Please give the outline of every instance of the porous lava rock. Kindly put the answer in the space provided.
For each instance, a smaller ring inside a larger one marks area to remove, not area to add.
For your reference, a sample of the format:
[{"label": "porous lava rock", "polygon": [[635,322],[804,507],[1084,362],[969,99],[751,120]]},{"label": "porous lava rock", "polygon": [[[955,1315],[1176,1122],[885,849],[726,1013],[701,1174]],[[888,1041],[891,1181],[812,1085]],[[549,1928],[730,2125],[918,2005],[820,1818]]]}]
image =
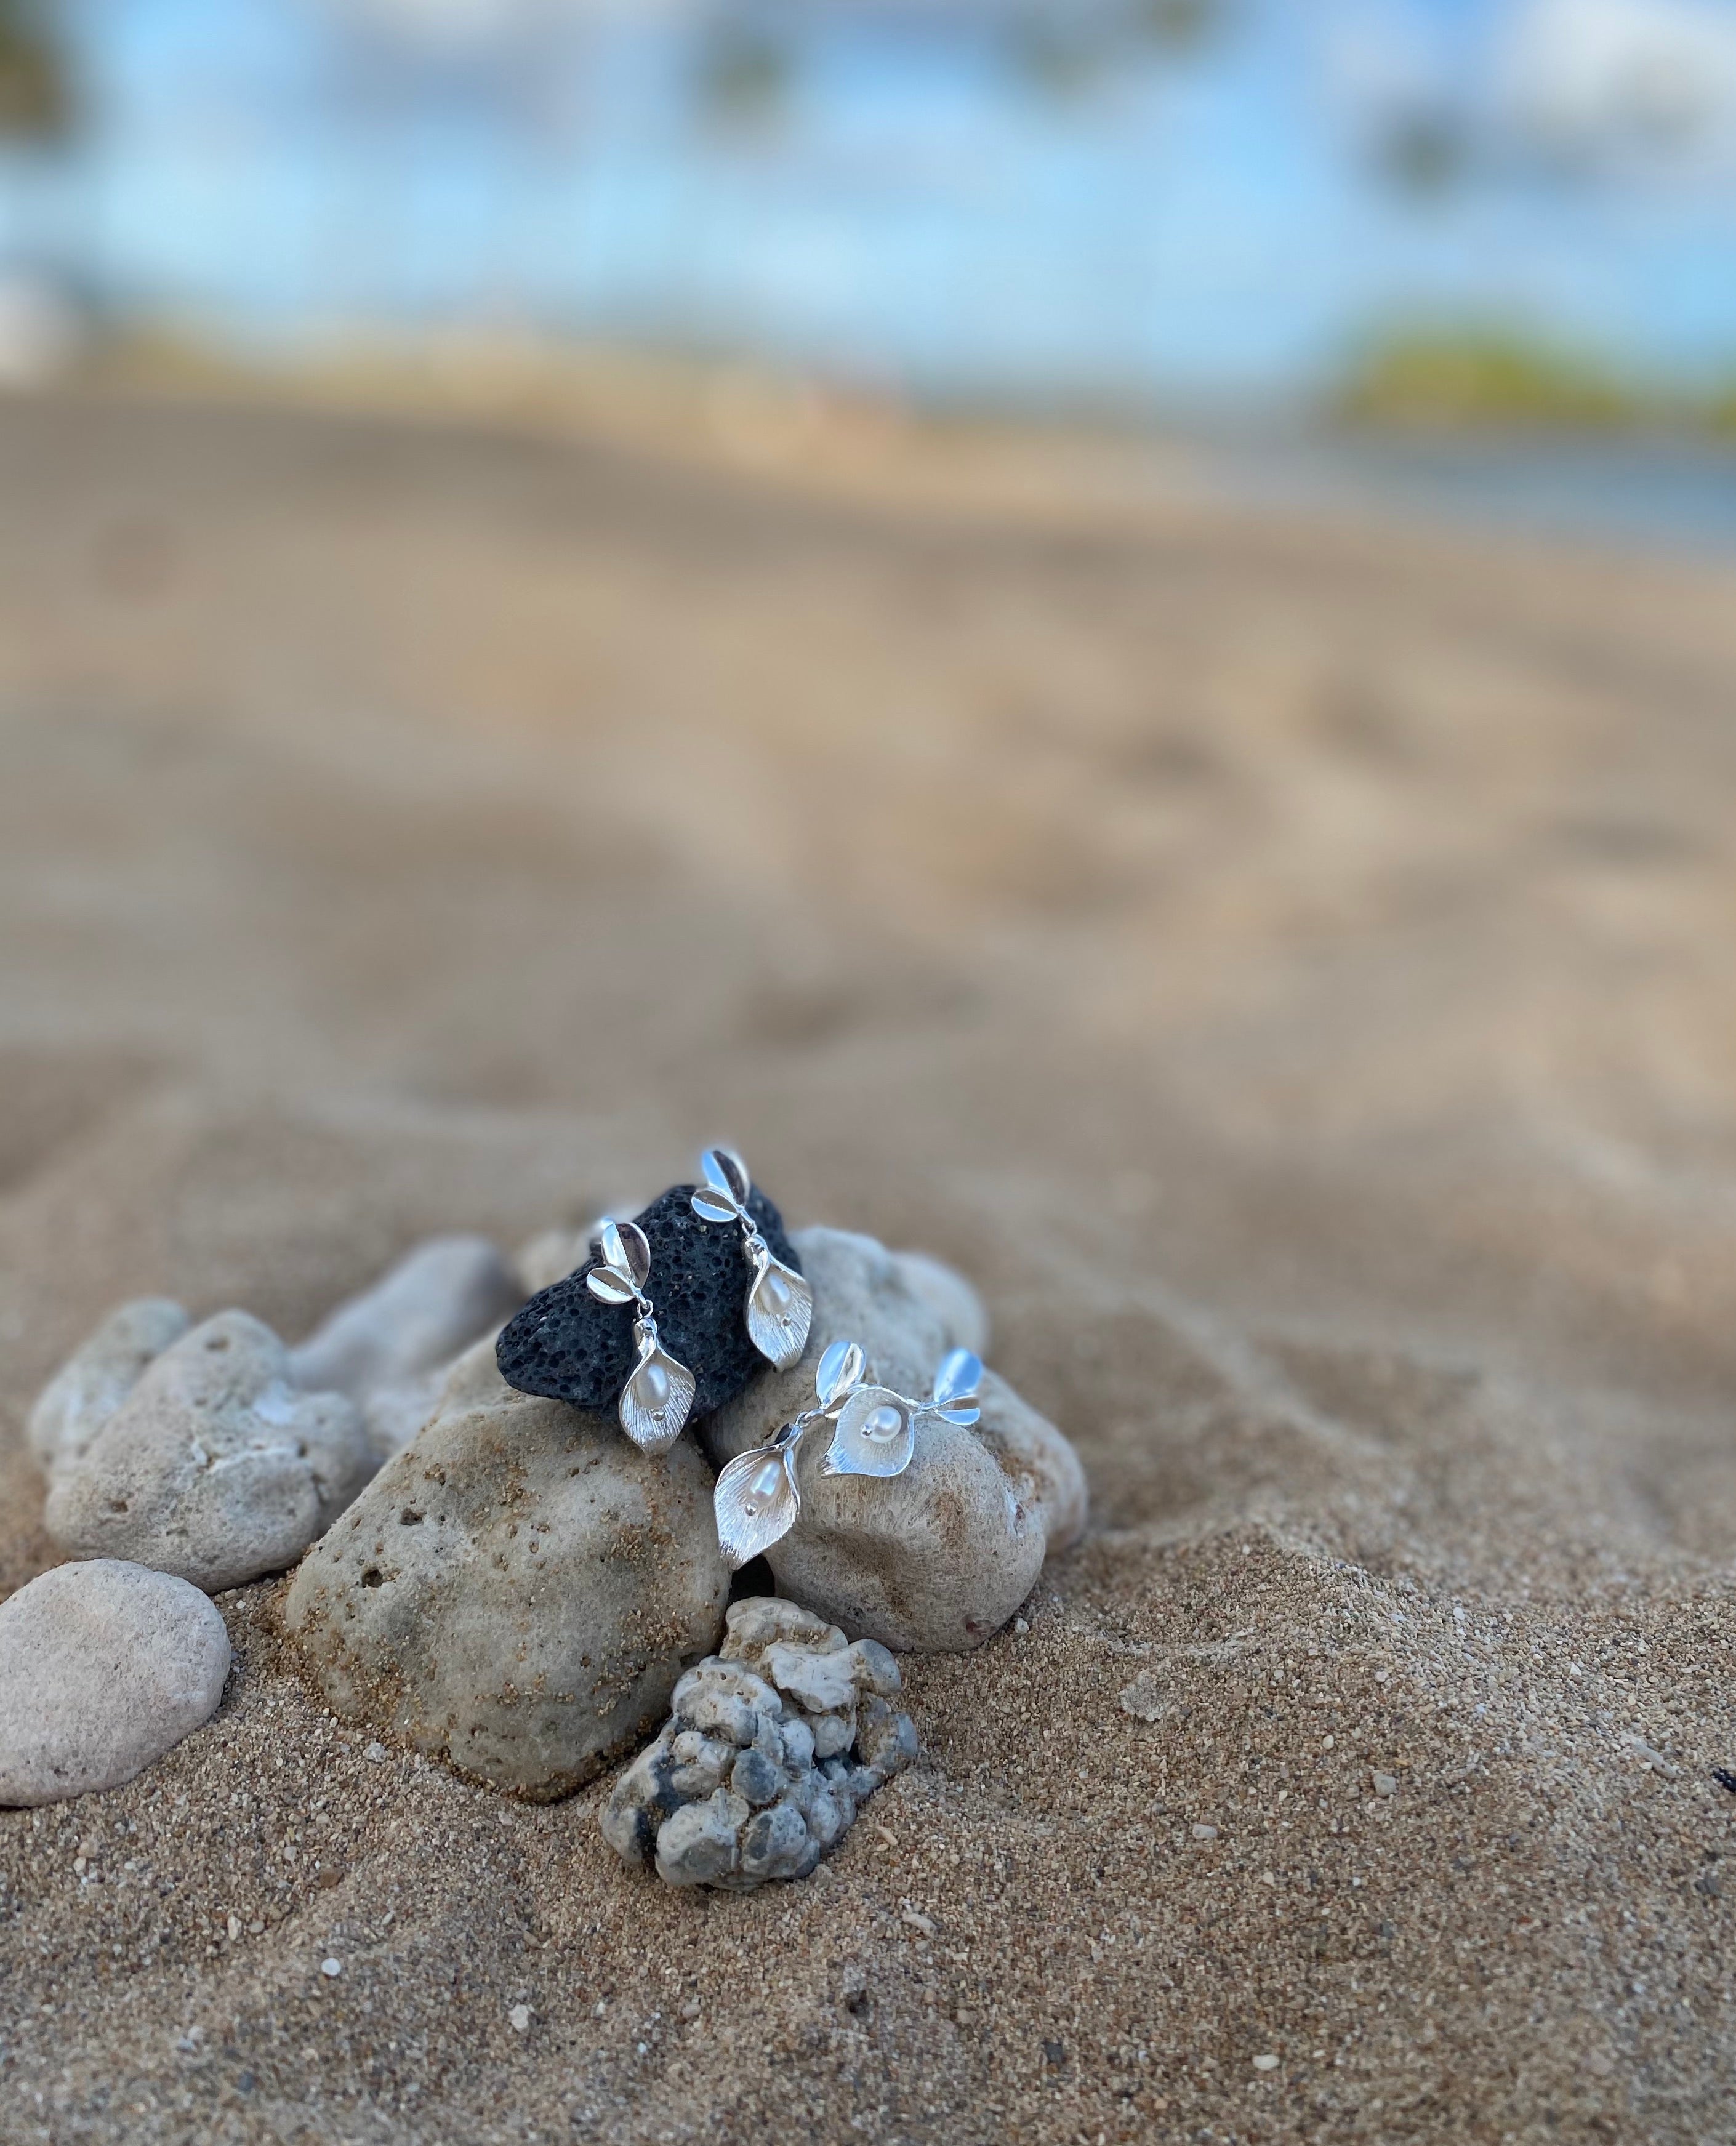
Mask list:
[{"label": "porous lava rock", "polygon": [[[635,1218],[651,1246],[651,1263],[646,1287],[664,1349],[693,1373],[696,1389],[689,1420],[698,1420],[738,1396],[767,1364],[748,1335],[744,1313],[751,1276],[739,1225],[707,1223],[692,1211],[691,1184],[672,1186]],[[600,1414],[611,1415],[636,1361],[632,1307],[607,1305],[590,1293],[585,1279],[598,1263],[594,1255],[577,1270],[537,1294],[506,1325],[497,1341],[497,1363],[505,1381],[521,1393],[559,1400]],[[778,1210],[756,1189],[748,1209],[774,1257],[799,1272],[801,1260],[785,1233]]]}]

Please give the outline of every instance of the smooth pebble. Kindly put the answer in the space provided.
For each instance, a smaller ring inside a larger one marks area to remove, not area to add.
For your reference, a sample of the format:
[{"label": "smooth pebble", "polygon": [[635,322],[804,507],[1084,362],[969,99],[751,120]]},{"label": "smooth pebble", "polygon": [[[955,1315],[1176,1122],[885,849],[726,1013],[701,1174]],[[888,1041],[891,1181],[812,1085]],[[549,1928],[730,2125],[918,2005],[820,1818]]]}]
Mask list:
[{"label": "smooth pebble", "polygon": [[139,1565],[105,1559],[57,1566],[32,1580],[0,1605],[0,1805],[41,1805],[115,1786],[131,1779],[208,1719],[220,1701],[232,1657],[224,1620],[206,1595],[187,1582]]}]

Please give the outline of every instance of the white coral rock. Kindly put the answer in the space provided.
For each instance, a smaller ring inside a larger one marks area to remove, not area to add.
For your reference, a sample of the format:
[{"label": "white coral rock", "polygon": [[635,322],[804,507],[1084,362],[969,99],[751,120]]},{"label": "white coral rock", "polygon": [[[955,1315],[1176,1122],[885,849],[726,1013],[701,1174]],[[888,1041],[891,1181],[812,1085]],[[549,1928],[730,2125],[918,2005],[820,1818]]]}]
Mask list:
[{"label": "white coral rock", "polygon": [[890,1705],[900,1690],[900,1670],[885,1649],[872,1640],[850,1643],[841,1630],[789,1600],[755,1597],[731,1605],[721,1652],[686,1672],[674,1689],[671,1720],[619,1778],[601,1814],[605,1839],[629,1863],[651,1861],[666,1883],[741,1890],[808,1874],[853,1823],[861,1803],[915,1757],[916,1739],[910,1718]]}]

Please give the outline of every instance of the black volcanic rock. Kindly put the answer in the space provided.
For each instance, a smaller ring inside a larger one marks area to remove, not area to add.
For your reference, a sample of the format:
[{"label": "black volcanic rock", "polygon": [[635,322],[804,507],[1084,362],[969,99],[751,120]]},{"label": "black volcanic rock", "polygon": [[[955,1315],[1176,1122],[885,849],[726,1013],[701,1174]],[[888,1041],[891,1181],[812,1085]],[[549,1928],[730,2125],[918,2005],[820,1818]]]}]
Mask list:
[{"label": "black volcanic rock", "polygon": [[[740,1394],[753,1376],[771,1368],[748,1335],[744,1314],[752,1270],[743,1252],[741,1225],[705,1222],[691,1208],[691,1185],[672,1186],[634,1219],[649,1242],[652,1260],[646,1287],[663,1347],[695,1375],[696,1390],[689,1421],[697,1421]],[[496,1355],[501,1375],[515,1390],[602,1412],[612,1411],[636,1360],[631,1305],[610,1306],[590,1294],[585,1278],[598,1263],[594,1257],[573,1274],[531,1298],[501,1334]],[[799,1273],[801,1263],[785,1234],[778,1209],[755,1189],[748,1209],[774,1257]]]}]

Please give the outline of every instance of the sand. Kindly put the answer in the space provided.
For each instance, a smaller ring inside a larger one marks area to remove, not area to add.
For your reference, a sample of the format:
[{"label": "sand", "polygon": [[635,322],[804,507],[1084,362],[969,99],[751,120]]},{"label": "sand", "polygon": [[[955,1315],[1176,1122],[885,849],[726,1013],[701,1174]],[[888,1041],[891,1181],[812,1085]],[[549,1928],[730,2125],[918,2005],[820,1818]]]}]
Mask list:
[{"label": "sand", "polygon": [[324,1714],[275,1635],[276,1581],[222,1598],[240,1665],[214,1722],[123,1789],[0,1823],[0,2139],[62,2141],[1712,2140],[1734,2137],[1733,1680],[1736,1345],[1736,571],[1237,511],[1159,487],[1135,511],[1067,490],[861,487],[483,426],[77,397],[0,405],[0,1589],[53,1563],[21,1417],[60,1356],[116,1299],[147,1290],[254,1310],[292,1339],[423,1231],[480,1227],[509,1242],[666,1184],[706,1137],[733,1138],[787,1210],[933,1250],[975,1276],[996,1320],[995,1364],[1076,1440],[1092,1480],[1092,1531],[981,1653],[905,1664],[924,1751],[811,1884],[708,1902],[625,1874],[596,1830],[601,1784],[539,1809],[510,1804]]}]

